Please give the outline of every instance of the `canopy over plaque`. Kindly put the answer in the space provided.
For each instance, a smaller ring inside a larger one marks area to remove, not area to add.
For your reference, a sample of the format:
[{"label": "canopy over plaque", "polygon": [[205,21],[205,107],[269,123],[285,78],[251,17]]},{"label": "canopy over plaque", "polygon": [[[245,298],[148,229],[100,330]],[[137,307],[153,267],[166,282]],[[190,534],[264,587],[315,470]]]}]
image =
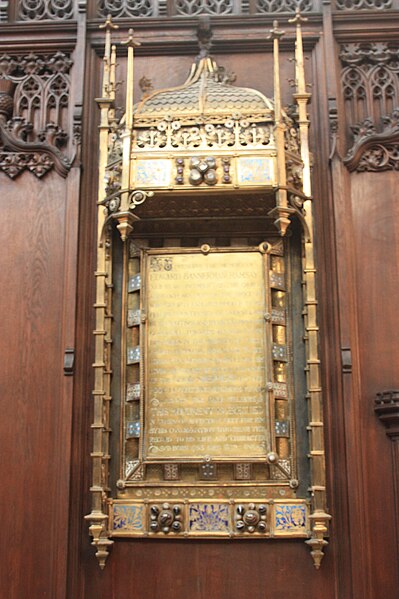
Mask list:
[{"label": "canopy over plaque", "polygon": [[273,113],[273,105],[271,101],[258,91],[247,88],[236,87],[223,81],[227,78],[223,70],[219,68],[215,60],[210,57],[201,58],[192,65],[188,79],[182,86],[154,92],[139,103],[135,110],[135,120],[141,121],[159,118],[163,119],[166,114],[170,118],[182,121],[186,124],[200,123],[204,121],[223,123],[228,118],[235,114],[258,121],[269,120]]},{"label": "canopy over plaque", "polygon": [[[275,25],[271,33],[274,45],[274,101],[270,100],[257,90],[232,85],[232,79],[209,54],[211,31],[203,26],[199,28],[201,52],[194,62],[187,80],[183,85],[153,92],[134,105],[132,96],[133,82],[133,48],[136,43],[131,34],[127,43],[129,48],[126,111],[121,123],[112,123],[114,131],[113,143],[108,153],[106,173],[107,187],[103,203],[112,217],[117,219],[122,238],[126,239],[137,216],[134,209],[152,194],[199,192],[230,192],[235,189],[250,191],[262,190],[274,199],[275,223],[282,236],[287,231],[290,216],[296,213],[303,222],[303,216],[300,210],[306,191],[305,178],[309,179],[309,157],[307,147],[307,117],[304,103],[305,117],[302,123],[289,116],[281,107],[279,69],[279,37],[283,34]],[[296,95],[306,103],[310,95],[304,92]],[[113,80],[113,62],[111,57],[109,77]]]}]

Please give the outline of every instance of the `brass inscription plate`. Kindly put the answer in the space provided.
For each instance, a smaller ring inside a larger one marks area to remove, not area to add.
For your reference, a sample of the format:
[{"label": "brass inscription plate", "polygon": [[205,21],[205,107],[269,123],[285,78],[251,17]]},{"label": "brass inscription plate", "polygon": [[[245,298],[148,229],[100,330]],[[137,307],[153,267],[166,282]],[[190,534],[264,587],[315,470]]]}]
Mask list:
[{"label": "brass inscription plate", "polygon": [[269,411],[266,396],[267,367],[266,352],[266,325],[264,315],[266,311],[266,257],[257,251],[220,251],[213,253],[147,253],[146,269],[147,346],[146,351],[146,397],[144,457],[147,461],[178,459],[262,459],[270,449]]}]

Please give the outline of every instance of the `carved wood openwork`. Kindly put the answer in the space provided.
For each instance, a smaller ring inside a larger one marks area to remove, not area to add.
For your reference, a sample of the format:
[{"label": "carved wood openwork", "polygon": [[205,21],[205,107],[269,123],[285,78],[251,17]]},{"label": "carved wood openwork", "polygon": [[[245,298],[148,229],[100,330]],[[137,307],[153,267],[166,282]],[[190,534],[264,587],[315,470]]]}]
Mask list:
[{"label": "carved wood openwork", "polygon": [[242,14],[266,14],[290,12],[294,12],[298,7],[305,12],[314,10],[314,0],[174,0],[170,2],[163,0],[97,0],[97,11],[99,16],[106,17],[109,13],[113,18],[128,17],[136,18],[141,17],[173,16],[190,17],[202,15],[219,16]]},{"label": "carved wood openwork", "polygon": [[388,43],[353,43],[342,46],[340,56],[343,67],[341,77],[347,125],[352,145],[345,159],[345,163],[350,170],[365,171],[390,170],[398,168],[397,145],[399,140],[398,117],[399,95],[399,46]]},{"label": "carved wood openwork", "polygon": [[113,18],[128,17],[136,18],[141,17],[152,17],[164,14],[166,7],[166,2],[162,3],[155,0],[97,0],[97,10],[99,16],[104,17],[110,14]]},{"label": "carved wood openwork", "polygon": [[73,0],[17,0],[18,7],[17,14],[17,20],[24,21],[28,21],[53,20],[60,21],[72,19],[74,14],[74,4]]},{"label": "carved wood openwork", "polygon": [[255,12],[262,13],[294,12],[298,8],[303,12],[312,11],[314,4],[313,0],[255,0]]},{"label": "carved wood openwork", "polygon": [[[262,15],[287,13],[294,12],[298,7],[303,12],[322,13],[322,0],[77,0],[76,4],[73,0],[17,0],[13,3],[9,0],[0,0],[0,22],[15,21],[25,22],[40,21],[59,21],[74,20],[76,13],[75,3],[80,11],[88,5],[90,14],[94,17],[104,17],[110,15],[114,18],[129,18],[188,17],[203,15],[226,17],[226,16],[258,14]],[[380,12],[385,10],[398,8],[398,0],[334,0],[333,5],[333,10],[341,12],[370,11]]]},{"label": "carved wood openwork", "polygon": [[66,176],[71,163],[66,153],[68,138],[68,111],[70,84],[69,74],[72,64],[71,58],[66,53],[58,52],[51,55],[39,55],[32,53],[20,56],[4,54],[0,56],[0,169],[13,179],[25,170],[28,170],[40,178],[53,168],[62,176]]},{"label": "carved wood openwork", "polygon": [[339,10],[346,10],[350,11],[370,9],[368,10],[383,10],[392,7],[392,0],[336,0],[336,8]]}]

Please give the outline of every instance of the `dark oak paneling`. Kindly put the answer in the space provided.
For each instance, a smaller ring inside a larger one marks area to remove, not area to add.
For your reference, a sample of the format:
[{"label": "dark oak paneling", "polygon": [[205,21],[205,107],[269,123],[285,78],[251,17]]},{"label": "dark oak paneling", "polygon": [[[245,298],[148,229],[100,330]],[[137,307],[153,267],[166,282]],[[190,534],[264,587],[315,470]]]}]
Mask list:
[{"label": "dark oak paneling", "polygon": [[272,599],[282,595],[290,599],[301,597],[317,598],[319,589],[323,588],[323,597],[330,599],[334,598],[334,589],[331,583],[331,562],[327,556],[320,572],[314,569],[307,547],[300,542],[219,542],[137,541],[129,542],[123,541],[115,544],[104,572],[100,572],[93,560],[86,564],[87,569],[85,599],[109,598],[118,599],[123,594],[128,599],[211,599]]},{"label": "dark oak paneling", "polygon": [[[373,401],[377,392],[399,387],[399,346],[397,340],[397,332],[399,328],[399,316],[396,299],[399,295],[399,270],[398,266],[399,234],[399,210],[396,198],[399,181],[397,172],[356,174],[351,177],[352,195],[351,199],[354,234],[355,283],[357,295],[357,316],[359,348],[359,371],[361,392],[358,409],[359,419],[352,433],[361,440],[361,456],[348,455],[348,459],[358,459],[362,464],[362,485],[364,493],[364,506],[363,521],[367,557],[369,565],[368,579],[371,597],[395,597],[399,584],[397,562],[391,558],[396,553],[395,512],[399,506],[395,505],[392,472],[397,465],[392,463],[391,443],[374,413]],[[382,567],[375,568],[376,556]]]},{"label": "dark oak paneling", "polygon": [[[0,266],[2,275],[0,355],[2,374],[0,381],[1,496],[2,548],[0,596],[9,599],[127,599],[293,599],[297,597],[335,599],[396,599],[398,592],[398,559],[394,525],[396,506],[393,492],[391,444],[372,410],[375,392],[399,387],[398,310],[399,209],[397,201],[398,173],[348,174],[336,153],[331,161],[327,98],[337,94],[337,52],[326,2],[324,32],[320,39],[321,19],[313,17],[306,26],[307,71],[313,83],[312,141],[315,158],[315,204],[318,258],[321,338],[325,400],[328,497],[332,515],[331,542],[319,572],[314,569],[308,549],[302,541],[239,542],[118,540],[114,546],[104,571],[99,569],[83,518],[90,510],[90,479],[93,300],[95,260],[98,111],[93,100],[98,95],[101,60],[90,44],[98,47],[104,37],[91,24],[85,70],[85,100],[83,158],[84,174],[78,219],[77,169],[64,180],[53,172],[40,181],[26,173],[13,182],[1,174],[0,215],[4,230]],[[145,42],[138,52],[136,75],[152,77],[155,88],[182,83],[192,62],[194,25],[137,24],[137,37]],[[270,43],[264,40],[269,26],[236,22],[234,26],[220,22],[215,54],[220,64],[237,73],[237,85],[254,87],[270,95],[272,86]],[[352,24],[344,13],[333,19],[340,40],[394,38],[393,24],[383,11],[377,21],[363,13]],[[76,34],[72,25],[63,32],[47,22],[39,32],[29,27],[37,49],[47,36],[53,49],[61,37],[69,48]],[[283,94],[286,103],[291,92],[288,81],[295,69],[288,59],[286,40],[281,57]],[[63,350],[77,342],[75,377],[63,377]],[[26,48],[28,33],[11,33],[4,38],[7,45]],[[341,349],[351,348],[353,366],[343,369]],[[125,58],[121,58],[118,79],[124,79]],[[75,313],[75,280],[78,276],[77,301]],[[121,87],[117,105],[124,105]],[[79,246],[75,236],[79,222]],[[117,36],[127,37],[122,27]]]},{"label": "dark oak paneling", "polygon": [[0,385],[1,408],[0,433],[2,452],[0,463],[2,487],[0,506],[2,525],[1,539],[3,547],[1,565],[5,570],[2,597],[21,599],[28,591],[33,598],[50,597],[56,599],[63,598],[66,567],[71,427],[71,392],[68,401],[63,384],[70,385],[63,377],[63,312],[68,290],[64,286],[66,267],[65,217],[67,208],[65,183],[54,173],[49,174],[45,185],[27,172],[15,184],[2,174],[0,204],[3,236],[0,266],[3,282],[0,304],[3,317],[0,345],[0,359],[2,366]]}]

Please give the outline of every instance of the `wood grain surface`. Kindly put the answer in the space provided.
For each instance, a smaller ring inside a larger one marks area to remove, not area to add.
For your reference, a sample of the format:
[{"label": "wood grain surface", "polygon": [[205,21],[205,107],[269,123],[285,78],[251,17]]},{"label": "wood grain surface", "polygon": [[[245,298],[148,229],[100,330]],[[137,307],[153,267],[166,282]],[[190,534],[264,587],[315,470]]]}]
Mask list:
[{"label": "wood grain surface", "polygon": [[[332,157],[328,99],[336,97],[340,107],[338,44],[354,40],[395,39],[394,20],[383,10],[375,20],[372,14],[331,16],[326,2],[323,17],[312,16],[306,26],[307,71],[314,88],[311,109],[321,346],[325,403],[328,500],[332,516],[331,537],[320,571],[314,569],[308,549],[302,541],[179,541],[117,540],[103,572],[98,568],[83,516],[90,511],[92,378],[96,212],[97,109],[93,99],[99,95],[102,35],[94,21],[87,30],[82,184],[76,171],[65,181],[53,172],[40,181],[27,172],[13,182],[0,173],[0,207],[3,249],[0,253],[2,327],[0,337],[0,429],[1,599],[317,599],[396,599],[398,595],[398,539],[394,524],[397,510],[392,474],[397,456],[372,408],[375,393],[399,386],[398,302],[399,292],[399,243],[398,172],[349,174],[340,161],[346,150],[343,114],[339,116],[340,135]],[[272,84],[270,42],[265,40],[272,20],[252,18],[248,24],[221,18],[218,22],[216,52],[221,64],[237,73],[237,85],[255,87],[270,96]],[[166,24],[159,21],[134,24],[139,39],[147,40],[138,51],[137,77],[152,76],[155,88],[182,83],[195,53],[193,21]],[[56,47],[59,35],[64,48],[76,43],[74,24],[50,23],[33,27],[5,26],[0,50]],[[290,97],[293,66],[287,59],[293,49],[292,27],[281,20],[288,32],[282,50],[282,79],[284,101]],[[63,376],[63,351],[68,344],[76,348],[75,376]],[[120,57],[118,79],[123,79],[126,58]],[[127,23],[117,33],[120,39],[127,36]],[[117,102],[122,105],[122,85]]]}]

